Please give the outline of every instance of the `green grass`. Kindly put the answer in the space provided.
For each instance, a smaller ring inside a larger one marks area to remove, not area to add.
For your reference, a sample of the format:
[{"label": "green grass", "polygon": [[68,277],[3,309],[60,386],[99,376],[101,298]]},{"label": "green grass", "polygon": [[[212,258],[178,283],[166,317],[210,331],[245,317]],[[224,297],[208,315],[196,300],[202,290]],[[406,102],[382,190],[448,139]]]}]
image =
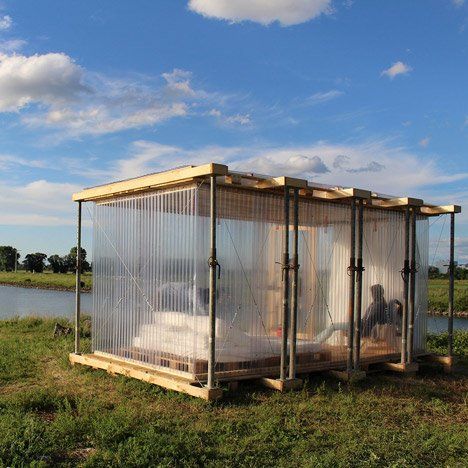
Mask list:
[{"label": "green grass", "polygon": [[[0,284],[6,284],[18,286],[33,287],[48,289],[52,289],[75,290],[75,276],[73,273],[61,274],[56,274],[51,272],[37,273],[31,273],[23,271],[11,272],[0,271]],[[90,290],[92,285],[92,273],[86,273],[82,275],[82,280],[84,283],[84,290]]]},{"label": "green grass", "polygon": [[[448,303],[448,280],[444,279],[431,279],[429,282],[429,310],[439,312],[447,311]],[[455,311],[464,312],[468,312],[468,280],[455,280],[455,296],[454,305]]]},{"label": "green grass", "polygon": [[[351,387],[341,384],[322,375],[311,376],[302,391],[280,394],[244,382],[236,394],[216,403],[208,403],[124,377],[111,377],[104,372],[68,365],[67,356],[73,345],[73,337],[52,338],[54,320],[30,319],[0,321],[0,466],[115,466],[119,467],[170,466],[277,466],[396,467],[463,466],[468,456],[468,375],[461,373],[449,375],[429,370],[412,378],[379,373]],[[466,333],[457,335],[458,350],[467,358]],[[85,337],[82,345],[89,346],[89,338]],[[430,342],[440,348],[444,342]]]}]

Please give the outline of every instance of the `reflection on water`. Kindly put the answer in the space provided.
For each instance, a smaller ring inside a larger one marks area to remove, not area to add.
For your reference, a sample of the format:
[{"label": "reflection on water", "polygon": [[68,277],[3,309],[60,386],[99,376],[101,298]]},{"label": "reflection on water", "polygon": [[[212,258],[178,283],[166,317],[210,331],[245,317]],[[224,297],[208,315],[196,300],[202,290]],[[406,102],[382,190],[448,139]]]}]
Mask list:
[{"label": "reflection on water", "polygon": [[[446,332],[448,327],[448,317],[434,316],[428,316],[427,321],[427,325],[429,333],[439,333]],[[454,317],[454,330],[468,330],[468,318],[458,318]]]},{"label": "reflection on water", "polygon": [[[8,318],[17,316],[22,317],[31,315],[49,317],[65,317],[72,319],[74,315],[74,306],[75,296],[74,292],[23,288],[18,287],[0,286],[0,319]],[[428,316],[427,322],[428,326],[428,331],[432,333],[439,333],[447,331],[447,317],[442,317]],[[82,313],[90,313],[92,309],[92,295],[88,293],[82,293]],[[468,330],[468,319],[464,318],[454,318],[454,329],[459,329]]]},{"label": "reflection on water", "polygon": [[[75,296],[74,292],[46,290],[4,286],[0,286],[0,319],[28,316],[66,317],[72,319],[74,315],[74,306]],[[88,293],[82,293],[82,313],[90,313],[92,308],[92,295]]]}]

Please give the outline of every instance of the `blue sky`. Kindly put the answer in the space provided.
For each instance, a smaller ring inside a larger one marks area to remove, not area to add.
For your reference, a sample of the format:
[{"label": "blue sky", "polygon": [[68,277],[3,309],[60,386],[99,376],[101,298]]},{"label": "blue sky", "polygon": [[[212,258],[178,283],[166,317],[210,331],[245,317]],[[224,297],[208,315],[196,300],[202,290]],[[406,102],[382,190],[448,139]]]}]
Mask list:
[{"label": "blue sky", "polygon": [[[288,174],[320,182],[365,188],[400,196],[412,195],[439,204],[458,203],[468,208],[468,94],[468,2],[457,0],[380,1],[310,0],[214,0],[102,1],[84,2],[51,0],[38,2],[18,0],[0,2],[0,243],[17,245],[21,252],[65,253],[75,241],[75,207],[70,200],[71,193],[84,187],[189,163],[221,161],[235,168],[279,175]],[[457,242],[460,261],[468,261],[468,209],[458,218]],[[446,222],[438,252],[434,251],[443,223],[442,219],[432,226],[433,254],[444,257],[447,245]],[[85,247],[90,247],[90,230],[85,228]]]}]

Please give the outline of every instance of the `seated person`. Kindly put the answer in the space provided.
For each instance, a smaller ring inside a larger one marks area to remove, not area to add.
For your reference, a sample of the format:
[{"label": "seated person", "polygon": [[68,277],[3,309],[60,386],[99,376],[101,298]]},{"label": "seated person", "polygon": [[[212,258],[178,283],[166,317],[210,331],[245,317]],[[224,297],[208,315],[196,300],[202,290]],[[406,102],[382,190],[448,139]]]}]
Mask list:
[{"label": "seated person", "polygon": [[[384,296],[384,290],[383,286],[379,284],[375,284],[370,287],[372,302],[367,308],[361,320],[361,336],[366,337],[370,336],[373,327],[377,324],[383,324],[388,323],[386,314],[387,306]],[[319,343],[323,343],[331,337],[334,331],[340,330],[344,331],[348,331],[348,323],[344,322],[332,324],[320,333],[317,336],[315,340]]]}]

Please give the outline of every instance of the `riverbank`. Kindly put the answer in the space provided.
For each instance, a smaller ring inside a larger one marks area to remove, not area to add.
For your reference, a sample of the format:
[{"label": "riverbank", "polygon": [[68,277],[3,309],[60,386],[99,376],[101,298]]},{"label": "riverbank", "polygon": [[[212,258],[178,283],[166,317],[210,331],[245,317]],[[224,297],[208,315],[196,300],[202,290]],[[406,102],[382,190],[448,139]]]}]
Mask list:
[{"label": "riverbank", "polygon": [[[427,371],[414,377],[405,377],[388,374],[376,374],[350,388],[322,375],[311,375],[302,391],[280,394],[246,383],[241,384],[239,393],[216,403],[208,403],[124,377],[111,377],[106,373],[68,364],[67,355],[73,347],[73,336],[51,338],[55,320],[27,319],[0,322],[0,466],[21,466],[33,463],[37,466],[287,466],[459,466],[468,455],[468,412],[466,402],[468,379],[466,374],[445,375],[441,372]],[[457,350],[467,357],[468,347],[457,332]],[[443,337],[434,345],[441,348],[446,344]],[[89,338],[84,336],[81,345],[89,347]]]},{"label": "riverbank", "polygon": [[[0,271],[0,285],[39,289],[65,291],[75,291],[75,276],[73,273],[61,274],[56,274],[51,272],[37,273],[32,273],[23,271],[13,272]],[[82,275],[82,288],[83,292],[90,292],[92,288],[92,273],[86,273]]]}]

